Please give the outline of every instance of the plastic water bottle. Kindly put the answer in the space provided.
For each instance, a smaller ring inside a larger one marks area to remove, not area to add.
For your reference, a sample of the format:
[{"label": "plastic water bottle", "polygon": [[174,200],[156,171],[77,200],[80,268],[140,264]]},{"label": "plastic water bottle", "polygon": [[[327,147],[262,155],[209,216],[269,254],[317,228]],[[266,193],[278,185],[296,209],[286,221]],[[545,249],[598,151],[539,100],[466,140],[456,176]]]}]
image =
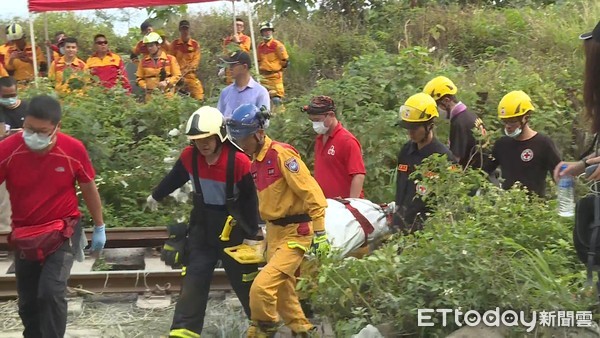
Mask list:
[{"label": "plastic water bottle", "polygon": [[[559,216],[566,217],[570,217],[574,216],[575,203],[574,202],[574,178],[569,175],[565,175],[559,179],[558,186],[558,212]],[[561,166],[560,171],[561,172],[567,168],[567,164]]]}]

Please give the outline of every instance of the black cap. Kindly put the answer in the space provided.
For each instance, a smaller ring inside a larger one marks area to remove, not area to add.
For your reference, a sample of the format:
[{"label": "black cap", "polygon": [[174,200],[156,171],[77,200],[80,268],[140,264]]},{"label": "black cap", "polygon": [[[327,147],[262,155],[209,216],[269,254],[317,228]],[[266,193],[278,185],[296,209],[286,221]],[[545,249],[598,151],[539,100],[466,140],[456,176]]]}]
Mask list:
[{"label": "black cap", "polygon": [[185,27],[189,28],[190,26],[190,24],[188,20],[181,20],[179,23],[179,28]]},{"label": "black cap", "polygon": [[145,21],[141,24],[140,28],[143,34],[144,32],[145,34],[145,31],[149,28],[147,27],[152,27],[151,21],[147,20]]},{"label": "black cap", "polygon": [[585,33],[580,35],[579,38],[582,40],[586,40],[593,39],[598,42],[600,42],[600,21],[596,26],[592,32]]},{"label": "black cap", "polygon": [[251,60],[249,54],[243,51],[236,51],[224,58],[222,58],[222,61],[228,64],[247,64],[249,69],[251,66]]}]

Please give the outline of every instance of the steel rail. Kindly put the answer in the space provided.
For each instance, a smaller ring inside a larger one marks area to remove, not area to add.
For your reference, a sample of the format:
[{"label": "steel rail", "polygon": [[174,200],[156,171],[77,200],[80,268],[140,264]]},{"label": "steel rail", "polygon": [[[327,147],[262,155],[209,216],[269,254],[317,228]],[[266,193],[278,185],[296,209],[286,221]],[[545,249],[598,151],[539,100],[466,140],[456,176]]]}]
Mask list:
[{"label": "steel rail", "polygon": [[[148,291],[155,291],[167,287],[169,291],[177,292],[181,290],[181,283],[182,281],[181,270],[160,271],[130,270],[128,271],[99,271],[71,274],[70,278],[68,282],[68,286],[85,290],[96,293],[142,293]],[[0,298],[5,299],[12,299],[17,297],[16,284],[16,278],[14,274],[9,275],[0,275]],[[217,268],[214,272],[210,290],[219,291],[226,291],[233,290],[223,268]]]},{"label": "steel rail", "polygon": [[[124,248],[147,247],[157,247],[162,246],[164,242],[168,237],[166,227],[134,227],[130,228],[108,228],[106,231],[107,240],[105,248]],[[7,240],[9,232],[0,232],[0,251],[10,251]],[[86,236],[89,242],[91,239],[93,229],[86,229]]]}]

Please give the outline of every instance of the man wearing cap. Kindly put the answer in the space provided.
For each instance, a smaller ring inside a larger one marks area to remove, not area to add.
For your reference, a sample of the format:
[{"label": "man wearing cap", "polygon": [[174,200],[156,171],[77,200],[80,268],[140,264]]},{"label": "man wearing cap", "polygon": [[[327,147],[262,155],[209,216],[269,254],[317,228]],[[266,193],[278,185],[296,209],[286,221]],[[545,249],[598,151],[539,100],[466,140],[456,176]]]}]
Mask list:
[{"label": "man wearing cap", "polygon": [[[138,55],[144,55],[150,54],[145,43],[144,43],[142,38],[136,45],[132,50],[132,54],[130,56],[132,60],[137,61]],[[141,24],[140,29],[144,37],[153,32],[154,32],[153,26],[148,19]],[[161,42],[160,46],[163,51],[170,51],[170,44],[166,38],[166,37],[161,35],[162,42]]]},{"label": "man wearing cap", "polygon": [[315,151],[314,176],[323,191],[326,198],[364,198],[363,187],[366,172],[362,156],[361,145],[354,135],[344,128],[337,118],[336,107],[333,100],[327,96],[318,96],[311,99],[309,105],[303,107],[302,111],[307,113],[309,119],[312,123],[313,129],[317,134],[314,150]]},{"label": "man wearing cap", "polygon": [[[235,30],[233,34],[224,39],[223,44],[223,54],[228,55],[238,50],[240,50],[249,53],[251,49],[251,38],[243,33],[245,24],[243,19],[239,18],[236,18],[235,25]],[[228,69],[222,68],[219,72],[220,76],[225,76],[225,80],[226,84],[231,84],[233,81],[230,71]]]},{"label": "man wearing cap", "polygon": [[187,89],[192,97],[198,100],[203,100],[204,96],[204,92],[201,81],[197,77],[196,72],[200,62],[201,57],[200,46],[198,42],[190,37],[190,24],[188,20],[180,20],[179,27],[180,37],[172,42],[169,54],[175,56],[179,64],[182,75],[182,79]]},{"label": "man wearing cap", "polygon": [[244,104],[251,104],[260,107],[264,106],[270,111],[270,102],[268,90],[258,83],[250,75],[251,61],[249,54],[242,51],[238,51],[233,53],[228,57],[222,60],[229,66],[234,82],[223,90],[220,95],[217,108],[222,112],[225,118],[229,118],[235,109]]},{"label": "man wearing cap", "polygon": [[257,54],[259,66],[259,71],[262,78],[261,82],[267,88],[275,106],[281,105],[281,100],[284,96],[283,71],[288,65],[289,56],[283,43],[273,38],[274,28],[272,22],[264,22],[260,24],[260,33],[263,39],[257,48]]},{"label": "man wearing cap", "polygon": [[400,119],[399,123],[403,128],[407,129],[410,140],[403,146],[398,156],[396,202],[397,209],[394,216],[394,225],[399,226],[404,233],[411,233],[422,228],[428,209],[423,200],[418,197],[427,193],[426,187],[422,185],[416,185],[414,181],[409,178],[410,174],[415,171],[415,167],[421,164],[424,159],[434,154],[446,154],[450,160],[454,160],[451,151],[436,138],[433,131],[435,118],[439,116],[436,103],[432,97],[424,93],[419,93],[410,97],[399,110]]}]

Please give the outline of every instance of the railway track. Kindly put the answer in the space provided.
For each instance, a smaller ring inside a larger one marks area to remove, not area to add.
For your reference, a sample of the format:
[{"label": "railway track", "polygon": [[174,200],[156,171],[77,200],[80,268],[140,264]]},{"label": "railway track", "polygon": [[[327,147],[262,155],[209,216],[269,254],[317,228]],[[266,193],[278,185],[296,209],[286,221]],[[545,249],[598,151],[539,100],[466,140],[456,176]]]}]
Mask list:
[{"label": "railway track", "polygon": [[[150,291],[165,290],[176,292],[180,291],[182,278],[181,270],[168,267],[156,256],[143,257],[145,270],[91,271],[96,259],[88,256],[84,262],[75,262],[72,269],[68,285],[73,288],[94,293],[141,293]],[[130,248],[150,248],[162,246],[167,237],[167,233],[165,227],[140,228],[119,228],[107,229],[106,233],[107,237],[106,249]],[[12,270],[13,263],[9,256],[0,259],[0,299],[9,299],[17,297],[15,276]],[[212,279],[211,290],[228,291],[232,289],[223,269],[216,269]],[[10,251],[7,241],[8,232],[0,232],[0,251]],[[86,233],[87,239],[91,240],[92,229],[88,229]]]},{"label": "railway track", "polygon": [[[164,242],[168,237],[166,230],[166,227],[136,227],[132,228],[108,228],[106,231],[107,240],[105,248],[125,248],[148,247],[157,247],[162,246]],[[9,232],[0,232],[0,251],[8,251],[9,248],[7,240]],[[93,229],[89,228],[86,231],[86,237],[90,242]]]}]

